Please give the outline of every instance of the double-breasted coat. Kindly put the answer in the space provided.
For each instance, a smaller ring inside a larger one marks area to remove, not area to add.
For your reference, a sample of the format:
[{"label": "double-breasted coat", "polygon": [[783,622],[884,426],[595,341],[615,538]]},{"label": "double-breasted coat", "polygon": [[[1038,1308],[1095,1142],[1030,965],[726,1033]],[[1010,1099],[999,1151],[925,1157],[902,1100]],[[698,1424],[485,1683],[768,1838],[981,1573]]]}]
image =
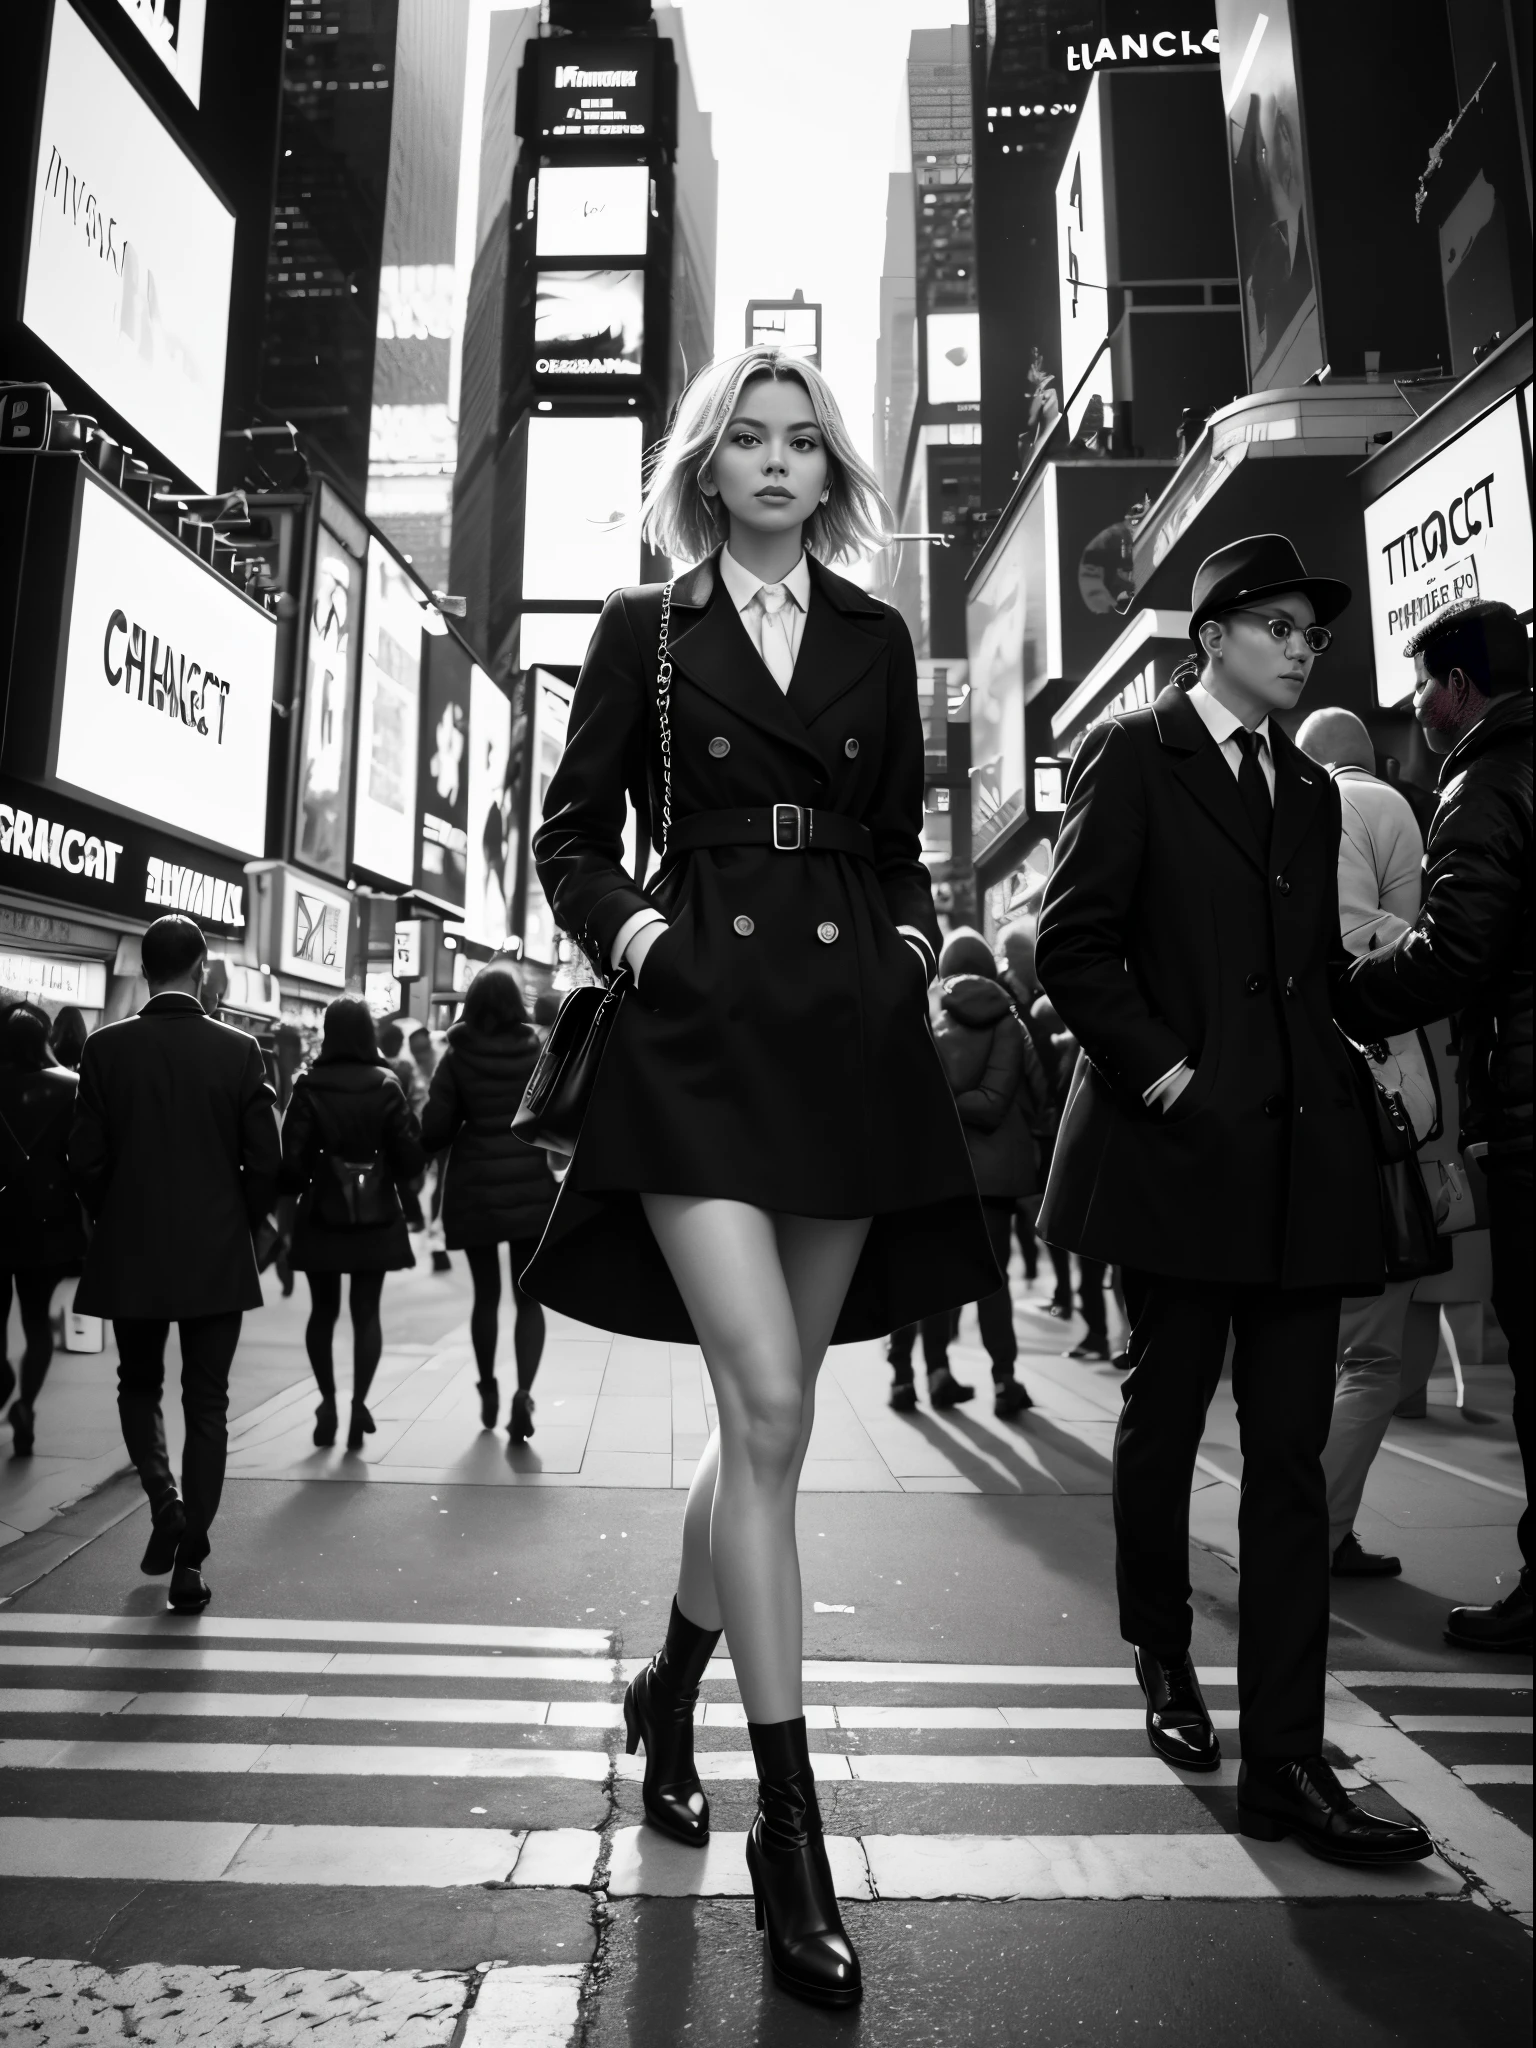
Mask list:
[{"label": "double-breasted coat", "polygon": [[[1368,1292],[1381,1288],[1380,1195],[1375,1160],[1350,1065],[1334,1019],[1359,1035],[1338,915],[1339,796],[1331,780],[1269,721],[1275,781],[1271,842],[1260,846],[1229,765],[1184,692],[1170,684],[1151,707],[1108,722],[1086,738],[1069,777],[1067,804],[1038,928],[1037,968],[1044,987],[1081,1046],[1051,1168],[1040,1228],[1049,1241],[1092,1257],[1175,1278]],[[1143,1092],[1185,1059],[1194,1076],[1168,1110],[1146,1106]]]},{"label": "double-breasted coat", "polygon": [[866,828],[869,855],[741,843],[665,853],[654,886],[643,891],[621,865],[627,797],[662,843],[663,779],[656,690],[662,585],[615,592],[602,613],[574,697],[567,742],[534,844],[540,879],[558,922],[606,973],[615,936],[634,912],[654,904],[670,921],[621,1004],[567,1179],[525,1283],[536,1298],[590,1323],[632,1335],[692,1342],[693,1326],[640,1208],[641,1191],[726,1197],[785,1214],[874,1219],[834,1340],[864,1338],[990,1291],[999,1283],[957,1114],[927,1026],[925,969],[897,926],[915,926],[937,956],[939,935],[921,849],[923,742],[911,642],[899,614],[811,559],[811,599],[790,690],[782,692],[752,644],[711,557],[675,583],[670,626],[672,829],[698,814],[793,803]]}]

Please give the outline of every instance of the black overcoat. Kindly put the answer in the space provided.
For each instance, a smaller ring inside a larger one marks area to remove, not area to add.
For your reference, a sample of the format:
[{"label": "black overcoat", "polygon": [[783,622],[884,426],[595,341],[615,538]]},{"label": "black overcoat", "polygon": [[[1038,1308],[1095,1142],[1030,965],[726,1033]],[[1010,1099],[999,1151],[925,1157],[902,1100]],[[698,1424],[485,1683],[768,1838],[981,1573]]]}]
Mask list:
[{"label": "black overcoat", "polygon": [[57,1065],[33,1070],[0,1065],[0,1114],[27,1160],[10,1167],[0,1188],[0,1273],[42,1268],[78,1274],[85,1246],[82,1210],[69,1168],[67,1146],[78,1086],[77,1074]]},{"label": "black overcoat", "polygon": [[99,1028],[86,1041],[69,1148],[70,1166],[95,1227],[74,1301],[78,1312],[116,1318],[191,1319],[260,1307],[263,1300],[251,1235],[273,1197],[281,1155],[274,1097],[255,1038],[209,1017],[191,996],[168,992],[153,998],[137,1016]]},{"label": "black overcoat", "polygon": [[[415,1265],[397,1186],[423,1172],[426,1162],[418,1122],[390,1065],[350,1059],[321,1059],[298,1073],[282,1125],[282,1190],[299,1195],[290,1258],[293,1269],[313,1273],[387,1272]],[[382,1159],[386,1168],[385,1187],[393,1213],[386,1222],[361,1227],[333,1228],[316,1214],[321,1176],[330,1172],[326,1151],[346,1160]]]},{"label": "black overcoat", "polygon": [[543,1150],[525,1144],[510,1128],[540,1050],[538,1036],[529,1025],[498,1033],[478,1031],[462,1021],[449,1029],[447,1046],[434,1071],[422,1123],[423,1146],[430,1155],[448,1147],[442,1210],[445,1244],[452,1249],[534,1241],[543,1233],[557,1193]]},{"label": "black overcoat", "polygon": [[928,1029],[924,967],[896,927],[911,924],[939,951],[929,876],[920,859],[924,746],[910,637],[898,613],[814,562],[802,645],[787,696],[764,667],[710,559],[676,582],[672,610],[672,817],[781,802],[833,811],[868,828],[874,858],[735,845],[665,857],[654,887],[643,891],[622,867],[626,796],[662,843],[662,776],[655,689],[662,586],[619,591],[606,603],[577,686],[566,745],[534,844],[540,879],[558,922],[605,972],[615,934],[634,912],[653,903],[672,924],[647,955],[639,989],[625,995],[567,1179],[525,1283],[537,1299],[601,1328],[654,1338],[693,1342],[691,1321],[642,1214],[640,1191],[723,1197],[782,1213],[874,1220],[834,1340],[864,1338],[990,1291],[999,1284],[957,1114]]},{"label": "black overcoat", "polygon": [[[1045,989],[1081,1045],[1039,1224],[1050,1243],[1156,1274],[1191,1279],[1371,1292],[1381,1286],[1380,1202],[1375,1157],[1335,1018],[1354,1029],[1337,903],[1340,803],[1332,781],[1269,722],[1276,782],[1271,844],[1261,848],[1226,760],[1184,692],[1170,684],[1151,707],[1112,720],[1090,734],[1078,753],[1038,931],[1037,969]],[[1143,1091],[1185,1058],[1195,1075],[1167,1113],[1143,1104]]]}]

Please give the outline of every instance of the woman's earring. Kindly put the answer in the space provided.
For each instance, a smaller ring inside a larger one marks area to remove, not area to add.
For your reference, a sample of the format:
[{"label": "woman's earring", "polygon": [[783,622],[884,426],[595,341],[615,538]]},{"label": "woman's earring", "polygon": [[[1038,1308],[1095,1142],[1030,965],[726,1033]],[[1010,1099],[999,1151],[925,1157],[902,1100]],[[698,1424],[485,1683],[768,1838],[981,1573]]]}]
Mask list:
[{"label": "woman's earring", "polygon": [[821,492],[819,502],[824,505],[829,502],[830,494],[830,488],[828,487]]}]

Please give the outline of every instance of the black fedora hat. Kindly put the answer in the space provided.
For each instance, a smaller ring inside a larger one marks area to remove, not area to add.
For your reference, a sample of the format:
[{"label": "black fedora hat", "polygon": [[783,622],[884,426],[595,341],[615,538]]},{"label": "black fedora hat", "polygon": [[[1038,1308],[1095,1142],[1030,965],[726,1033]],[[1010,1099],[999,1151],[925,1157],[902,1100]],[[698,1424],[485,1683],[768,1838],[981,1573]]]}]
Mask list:
[{"label": "black fedora hat", "polygon": [[1283,535],[1265,534],[1242,538],[1209,555],[1196,572],[1191,598],[1190,639],[1198,644],[1199,627],[1207,620],[1267,598],[1295,591],[1308,597],[1318,624],[1329,624],[1351,602],[1351,587],[1338,579],[1308,576],[1293,543]]}]

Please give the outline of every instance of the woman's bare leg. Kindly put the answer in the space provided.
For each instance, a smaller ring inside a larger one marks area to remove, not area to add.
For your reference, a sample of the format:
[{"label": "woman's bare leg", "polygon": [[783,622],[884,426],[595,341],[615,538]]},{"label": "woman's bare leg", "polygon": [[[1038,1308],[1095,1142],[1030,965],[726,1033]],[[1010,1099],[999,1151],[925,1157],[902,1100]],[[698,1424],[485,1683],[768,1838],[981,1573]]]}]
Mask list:
[{"label": "woman's bare leg", "polygon": [[[710,1198],[646,1195],[644,1209],[700,1337],[716,1396],[719,1424],[709,1528],[711,1576],[749,1722],[776,1723],[800,1716],[801,1593],[794,1523],[795,1492],[813,1411],[813,1382],[869,1225],[772,1216],[749,1205]],[[692,1610],[704,1597],[699,1523],[708,1494],[708,1448],[690,1495],[678,1606],[702,1627],[712,1618]]]},{"label": "woman's bare leg", "polygon": [[719,1469],[720,1434],[718,1426],[710,1435],[690,1485],[684,1521],[682,1551],[676,1596],[677,1604],[684,1616],[703,1630],[719,1630],[723,1624],[711,1560],[710,1528]]}]

